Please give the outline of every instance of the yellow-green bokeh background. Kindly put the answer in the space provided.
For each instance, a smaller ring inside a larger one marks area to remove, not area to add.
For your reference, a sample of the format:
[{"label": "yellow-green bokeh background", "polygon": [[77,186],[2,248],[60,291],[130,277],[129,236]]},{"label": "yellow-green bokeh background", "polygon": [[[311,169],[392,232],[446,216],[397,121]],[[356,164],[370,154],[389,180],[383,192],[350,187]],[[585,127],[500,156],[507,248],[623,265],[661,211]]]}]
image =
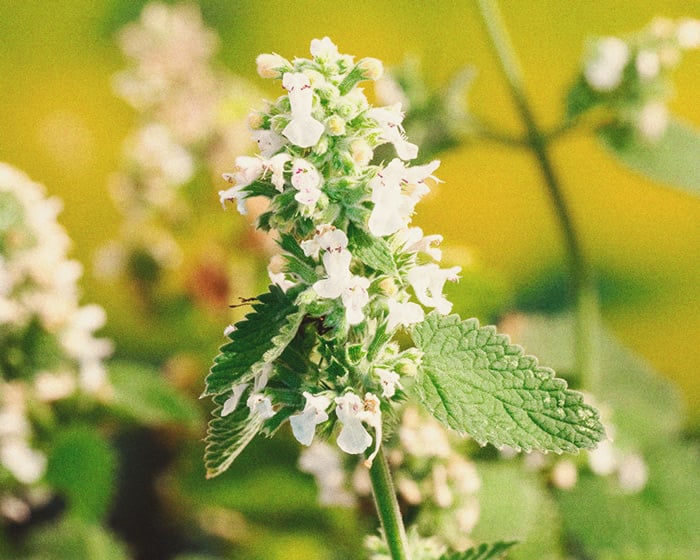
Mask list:
[{"label": "yellow-green bokeh background", "polygon": [[[96,250],[117,232],[119,216],[106,191],[107,176],[119,166],[121,143],[134,121],[134,113],[111,93],[110,76],[125,64],[114,42],[114,30],[137,15],[142,2],[123,0],[0,0],[0,159],[21,168],[66,202],[60,219],[75,241],[74,256],[86,264],[85,298],[103,304],[109,311],[129,304],[125,295],[93,280],[89,264]],[[623,169],[605,154],[591,137],[577,133],[558,144],[554,155],[587,252],[596,265],[631,282],[647,286],[646,296],[604,309],[605,319],[624,341],[682,387],[697,424],[700,386],[697,370],[700,359],[700,199],[651,182]],[[206,23],[218,31],[222,44],[220,63],[271,92],[273,85],[257,78],[253,60],[258,53],[274,51],[287,56],[307,56],[310,39],[329,35],[344,53],[381,58],[389,66],[399,63],[407,53],[421,58],[429,81],[437,85],[466,64],[479,70],[470,97],[470,106],[508,130],[517,131],[520,126],[479,21],[474,1],[262,1],[210,0],[200,2]],[[417,222],[429,232],[444,233],[445,248],[467,246],[480,265],[511,286],[523,286],[564,257],[557,225],[530,156],[488,144],[463,148],[444,157],[438,176],[445,182],[418,207]],[[700,2],[685,0],[505,0],[500,3],[522,61],[533,106],[544,126],[555,126],[562,112],[562,98],[576,71],[586,37],[635,31],[647,24],[654,15],[700,17]],[[689,53],[676,74],[677,93],[671,106],[674,112],[700,127],[700,53]],[[214,190],[211,197],[211,221],[238,219],[234,212],[222,213]]]}]

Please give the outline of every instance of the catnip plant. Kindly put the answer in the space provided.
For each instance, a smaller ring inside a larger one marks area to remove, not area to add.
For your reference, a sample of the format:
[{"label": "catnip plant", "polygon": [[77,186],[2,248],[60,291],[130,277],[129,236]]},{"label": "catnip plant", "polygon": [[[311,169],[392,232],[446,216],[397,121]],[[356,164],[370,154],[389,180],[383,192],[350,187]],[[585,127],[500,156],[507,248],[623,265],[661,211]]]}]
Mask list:
[{"label": "catnip plant", "polygon": [[[252,300],[252,312],[224,332],[228,337],[207,378],[203,396],[211,396],[215,405],[206,440],[205,463],[209,478],[224,472],[258,434],[270,436],[288,424],[295,439],[305,447],[324,439],[354,457],[368,470],[388,558],[472,558],[429,546],[415,532],[407,539],[382,444],[396,422],[398,407],[407,400],[419,403],[442,424],[480,443],[526,451],[574,452],[596,446],[605,436],[597,411],[563,381],[491,327],[450,314],[452,305],[443,292],[446,282],[459,279],[460,266],[440,267],[442,237],[411,225],[416,205],[435,183],[439,160],[412,166],[419,149],[404,136],[401,104],[374,108],[357,84],[380,78],[383,68],[380,60],[342,55],[328,37],[311,41],[311,58],[286,59],[276,54],[262,54],[256,59],[259,76],[279,80],[285,93],[248,118],[260,154],[235,158],[235,172],[223,176],[233,185],[219,194],[223,205],[233,201],[241,214],[247,214],[247,199],[264,196],[270,204],[257,219],[257,228],[275,235],[280,249],[268,266],[272,283],[267,292]],[[375,147],[390,144],[397,156],[379,163],[374,160]]]}]

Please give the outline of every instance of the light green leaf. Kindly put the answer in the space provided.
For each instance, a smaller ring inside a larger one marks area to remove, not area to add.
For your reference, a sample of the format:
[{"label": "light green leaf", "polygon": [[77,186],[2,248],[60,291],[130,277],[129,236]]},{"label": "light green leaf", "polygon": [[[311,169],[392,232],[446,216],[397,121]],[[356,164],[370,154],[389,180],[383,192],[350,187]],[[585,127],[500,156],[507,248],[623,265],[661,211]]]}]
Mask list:
[{"label": "light green leaf", "polygon": [[574,452],[584,448],[593,448],[605,435],[596,410],[583,402],[582,394],[568,389],[565,381],[556,377],[551,369],[539,366],[536,358],[524,354],[522,347],[510,344],[507,337],[497,334],[494,327],[480,327],[476,319],[461,321],[457,315],[444,316],[432,311],[412,332],[414,343],[424,354],[417,382],[418,391],[425,405],[438,420],[461,433],[467,433],[481,444],[490,443],[499,447],[507,445],[517,449],[562,452]]},{"label": "light green leaf", "polygon": [[588,473],[583,474],[575,487],[569,491],[558,491],[557,495],[565,530],[582,547],[582,556],[607,560],[697,560],[700,548],[700,463],[697,447],[689,447],[686,441],[682,444],[658,442],[656,446],[643,454],[649,476],[647,486],[638,493],[624,493],[614,476],[605,478]]},{"label": "light green leaf", "polygon": [[108,405],[114,412],[137,422],[152,426],[160,426],[170,424],[180,424],[194,429],[200,424],[201,418],[199,408],[185,395],[179,392],[155,369],[144,365],[124,362],[114,362],[109,365],[109,378],[114,391]]},{"label": "light green leaf", "polygon": [[34,531],[30,532],[27,549],[26,560],[52,560],[59,559],[82,560],[129,560],[126,546],[117,540],[114,535],[99,526],[81,522],[76,519],[66,519],[57,524],[46,526],[38,525]]},{"label": "light green leaf", "polygon": [[264,422],[259,415],[251,415],[248,407],[243,407],[224,417],[220,416],[224,399],[220,395],[213,399],[218,405],[213,412],[213,417],[209,424],[206,442],[204,461],[207,473],[206,478],[212,478],[219,475],[228,469],[233,462],[260,431]]},{"label": "light green leaf", "polygon": [[277,285],[270,285],[269,292],[258,297],[258,303],[253,305],[254,312],[249,314],[235,325],[235,329],[229,336],[230,342],[221,347],[220,353],[216,358],[206,381],[206,388],[202,396],[211,396],[230,393],[233,382],[247,382],[266,364],[275,360],[294,337],[305,314],[305,310],[294,305],[294,299],[302,287],[290,289],[286,294]]},{"label": "light green leaf", "polygon": [[484,543],[477,547],[471,548],[463,552],[453,553],[449,553],[441,556],[439,560],[496,560],[504,557],[504,554],[517,542],[504,542],[500,541],[493,544],[488,544]]},{"label": "light green leaf", "polygon": [[642,174],[650,179],[685,189],[696,195],[700,195],[700,133],[695,128],[676,120],[671,120],[663,137],[655,142],[648,142],[631,135],[620,141],[608,130],[601,131],[600,138],[607,149],[622,163],[633,170]]},{"label": "light green leaf", "polygon": [[60,434],[50,452],[46,475],[46,480],[60,493],[66,498],[69,514],[73,517],[89,522],[95,522],[104,517],[110,505],[114,487],[117,458],[113,449],[94,428],[86,426],[73,428]]}]

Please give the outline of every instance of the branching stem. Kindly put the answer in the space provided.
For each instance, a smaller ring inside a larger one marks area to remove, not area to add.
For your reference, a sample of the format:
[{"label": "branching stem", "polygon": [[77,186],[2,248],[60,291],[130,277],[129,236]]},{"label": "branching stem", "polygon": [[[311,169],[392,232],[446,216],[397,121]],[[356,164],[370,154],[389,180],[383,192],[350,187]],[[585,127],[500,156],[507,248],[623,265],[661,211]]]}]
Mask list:
[{"label": "branching stem", "polygon": [[526,129],[527,144],[535,156],[543,178],[546,189],[558,219],[566,249],[572,280],[573,295],[576,305],[576,365],[581,378],[582,386],[591,391],[595,392],[597,388],[597,369],[594,363],[595,343],[598,321],[598,306],[597,295],[592,272],[583,253],[577,232],[560,183],[550,157],[548,141],[555,137],[546,137],[537,123],[525,92],[524,82],[518,60],[506,29],[496,0],[478,0],[478,6],[490,40],[520,116]]}]

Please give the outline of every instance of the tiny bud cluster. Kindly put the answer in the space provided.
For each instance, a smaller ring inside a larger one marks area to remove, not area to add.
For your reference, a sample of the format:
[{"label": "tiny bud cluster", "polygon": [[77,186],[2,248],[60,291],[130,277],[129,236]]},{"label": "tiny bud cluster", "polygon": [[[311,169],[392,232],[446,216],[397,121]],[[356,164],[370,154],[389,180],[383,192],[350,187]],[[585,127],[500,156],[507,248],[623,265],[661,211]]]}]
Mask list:
[{"label": "tiny bud cluster", "polygon": [[[457,280],[460,267],[442,268],[435,262],[440,260],[439,235],[424,235],[420,228],[410,226],[415,206],[429,191],[439,161],[417,166],[406,163],[417,157],[418,147],[407,140],[402,127],[403,115],[400,104],[372,108],[358,83],[382,76],[382,63],[374,58],[363,58],[356,64],[351,56],[341,54],[328,37],[310,42],[312,59],[296,58],[291,62],[274,53],[257,57],[258,74],[278,80],[283,94],[249,119],[260,154],[236,157],[234,170],[223,177],[233,185],[219,194],[222,205],[232,201],[243,215],[250,197],[263,196],[269,200],[268,210],[258,218],[258,227],[265,231],[276,230],[283,251],[271,260],[268,270],[273,283],[293,297],[317,327],[312,351],[321,365],[309,368],[295,387],[296,397],[280,400],[281,380],[276,364],[270,364],[269,378],[246,399],[252,417],[271,419],[284,411],[298,442],[310,446],[317,431],[327,434],[338,424],[337,445],[348,454],[369,453],[367,464],[371,464],[382,440],[382,413],[403,397],[404,378],[415,373],[421,356],[415,348],[401,349],[394,339],[399,332],[423,320],[426,307],[447,315],[452,306],[443,294],[444,283]],[[220,414],[231,414],[251,389],[235,384]],[[397,155],[386,164],[371,164],[375,147],[391,143]]]},{"label": "tiny bud cluster", "polygon": [[595,105],[604,106],[612,110],[618,126],[628,130],[651,142],[659,140],[665,133],[668,123],[668,113],[666,102],[672,91],[669,81],[669,73],[679,62],[683,51],[698,49],[700,45],[700,20],[687,18],[675,21],[658,17],[642,31],[625,38],[611,37],[600,38],[591,43],[583,68],[583,80],[592,93]]}]

